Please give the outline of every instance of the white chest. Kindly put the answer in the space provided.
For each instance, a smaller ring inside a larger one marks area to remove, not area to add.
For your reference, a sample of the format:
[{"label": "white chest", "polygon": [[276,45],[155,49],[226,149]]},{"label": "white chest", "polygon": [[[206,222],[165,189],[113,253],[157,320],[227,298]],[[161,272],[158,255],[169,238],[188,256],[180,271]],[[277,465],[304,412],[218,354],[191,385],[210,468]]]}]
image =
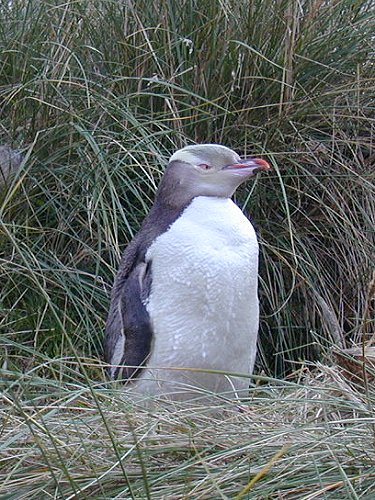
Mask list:
[{"label": "white chest", "polygon": [[168,230],[156,239],[147,252],[146,259],[152,261],[152,284],[150,296],[146,306],[154,329],[154,342],[149,367],[162,366],[208,368],[249,373],[254,363],[258,325],[257,275],[258,271],[258,245],[254,229],[238,207],[229,199],[197,197]]},{"label": "white chest", "polygon": [[163,255],[166,251],[170,257],[174,256],[176,261],[185,258],[189,260],[193,258],[198,262],[205,258],[206,252],[217,261],[217,266],[221,267],[223,262],[235,253],[241,258],[244,251],[246,259],[249,251],[258,253],[258,246],[254,228],[238,207],[229,198],[197,197],[192,202],[166,232],[159,236],[150,248],[146,257],[152,259]]}]

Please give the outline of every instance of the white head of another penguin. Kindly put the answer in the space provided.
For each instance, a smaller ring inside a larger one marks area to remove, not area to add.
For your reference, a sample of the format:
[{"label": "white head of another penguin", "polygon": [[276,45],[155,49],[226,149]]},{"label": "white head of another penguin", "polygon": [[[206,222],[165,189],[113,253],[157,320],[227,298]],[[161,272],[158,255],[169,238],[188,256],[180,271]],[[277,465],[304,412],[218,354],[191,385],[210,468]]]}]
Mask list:
[{"label": "white head of another penguin", "polygon": [[196,196],[231,197],[239,185],[258,172],[264,170],[269,170],[270,166],[264,159],[256,158],[241,159],[237,153],[225,146],[214,144],[202,144],[184,147],[173,154],[160,184],[157,197],[163,197],[165,202],[175,205],[182,205]]}]

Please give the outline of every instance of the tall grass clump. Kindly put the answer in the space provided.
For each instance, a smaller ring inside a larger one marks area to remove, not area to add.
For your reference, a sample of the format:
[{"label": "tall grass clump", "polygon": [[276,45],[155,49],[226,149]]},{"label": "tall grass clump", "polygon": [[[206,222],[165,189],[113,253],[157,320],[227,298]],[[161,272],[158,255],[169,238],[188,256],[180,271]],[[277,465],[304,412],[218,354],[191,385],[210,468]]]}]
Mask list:
[{"label": "tall grass clump", "polygon": [[12,342],[33,345],[49,355],[78,353],[98,357],[111,282],[120,254],[150,206],[161,169],[171,151],[191,141],[224,143],[244,153],[267,154],[274,167],[273,174],[242,190],[239,200],[259,228],[262,247],[261,293],[262,307],[262,359],[270,373],[284,374],[292,361],[319,355],[320,345],[333,341],[343,346],[371,331],[371,324],[364,325],[364,311],[371,298],[366,295],[374,258],[373,79],[372,46],[374,19],[372,2],[291,2],[207,2],[203,10],[199,2],[135,2],[87,1],[52,3],[16,1],[1,3],[1,141],[24,149],[25,159],[16,177],[9,180],[1,195],[1,278],[2,331]]},{"label": "tall grass clump", "polygon": [[[305,376],[304,360],[332,361],[330,346],[341,349],[370,340],[374,332],[373,272],[375,259],[374,132],[374,57],[375,8],[372,0],[253,0],[198,1],[194,0],[83,0],[67,1],[5,0],[0,2],[0,143],[21,153],[22,162],[0,181],[0,329],[1,383],[4,389],[1,493],[20,498],[47,494],[70,499],[78,495],[168,498],[167,485],[173,485],[176,498],[244,498],[256,491],[254,498],[272,498],[280,492],[295,498],[367,498],[374,478],[373,457],[365,445],[373,438],[373,393],[348,384],[336,368],[320,367],[317,375]],[[269,388],[256,387],[250,413],[232,415],[224,427],[200,413],[177,408],[175,415],[164,407],[152,414],[139,410],[139,422],[122,393],[95,385],[103,380],[100,359],[109,292],[121,253],[149,208],[166,161],[173,150],[193,142],[220,142],[244,154],[266,155],[273,167],[272,173],[242,188],[236,199],[258,228],[261,250],[260,296],[262,317],[258,373],[266,374]],[[294,381],[279,387],[273,377],[294,376]],[[257,477],[269,465],[274,472]]]},{"label": "tall grass clump", "polygon": [[350,386],[336,369],[322,366],[314,374],[306,369],[298,382],[283,382],[268,378],[268,386],[251,389],[249,400],[240,413],[235,405],[224,405],[219,399],[204,411],[201,406],[187,406],[181,403],[157,404],[148,411],[129,402],[123,390],[107,390],[78,380],[63,384],[52,378],[41,378],[30,373],[8,385],[3,394],[0,452],[0,495],[5,498],[32,499],[53,497],[61,499],[85,498],[178,499],[261,499],[286,498],[294,500],[331,499],[372,499],[374,491],[375,468],[374,437],[375,413],[368,408],[375,403],[373,390],[365,397],[362,391]]}]

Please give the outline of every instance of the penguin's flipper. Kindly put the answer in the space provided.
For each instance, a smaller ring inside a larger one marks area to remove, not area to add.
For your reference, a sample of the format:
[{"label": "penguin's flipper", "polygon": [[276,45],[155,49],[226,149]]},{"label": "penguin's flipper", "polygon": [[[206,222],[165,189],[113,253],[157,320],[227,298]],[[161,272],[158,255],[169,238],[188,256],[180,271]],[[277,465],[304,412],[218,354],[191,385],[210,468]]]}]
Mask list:
[{"label": "penguin's flipper", "polygon": [[[148,313],[145,304],[149,295],[151,286],[151,262],[141,261],[132,268],[129,273],[119,273],[115,281],[108,319],[106,324],[105,357],[106,362],[112,365],[109,369],[110,378],[128,381],[137,377],[141,371],[140,367],[144,366],[150,353],[152,337],[152,329]],[[126,254],[123,263],[123,269],[129,270],[126,261]]]}]

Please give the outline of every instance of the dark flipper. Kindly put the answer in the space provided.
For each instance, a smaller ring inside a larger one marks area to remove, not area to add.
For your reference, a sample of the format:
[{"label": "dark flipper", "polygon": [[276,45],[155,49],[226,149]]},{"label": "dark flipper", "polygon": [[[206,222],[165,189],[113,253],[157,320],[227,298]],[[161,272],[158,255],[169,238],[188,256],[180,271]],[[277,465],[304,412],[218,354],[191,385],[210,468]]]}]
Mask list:
[{"label": "dark flipper", "polygon": [[112,295],[111,306],[106,326],[105,359],[109,364],[123,366],[115,366],[109,370],[111,378],[126,380],[137,378],[141,371],[140,367],[144,366],[150,353],[152,338],[152,329],[149,316],[145,306],[145,301],[150,293],[151,281],[151,263],[141,262],[133,268],[127,277],[121,276],[121,272],[116,278]]}]

